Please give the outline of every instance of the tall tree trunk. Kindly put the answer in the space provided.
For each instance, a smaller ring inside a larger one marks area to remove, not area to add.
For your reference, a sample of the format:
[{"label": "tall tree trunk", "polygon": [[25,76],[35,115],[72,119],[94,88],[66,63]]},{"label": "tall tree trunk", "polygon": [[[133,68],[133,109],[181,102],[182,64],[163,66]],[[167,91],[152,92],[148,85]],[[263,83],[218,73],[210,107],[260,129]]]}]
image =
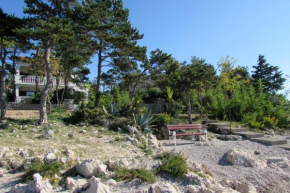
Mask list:
[{"label": "tall tree trunk", "polygon": [[[39,90],[38,87],[38,82],[39,84],[38,80],[38,76],[36,75],[36,77],[35,78],[35,82],[36,86],[35,84],[36,88],[36,94],[37,94]],[[38,47],[35,57],[36,58],[37,58],[40,51],[40,47]],[[35,70],[36,74],[39,73],[38,72],[38,67],[36,64],[35,68],[37,68]]]},{"label": "tall tree trunk", "polygon": [[142,75],[144,75],[147,70],[148,69],[144,69],[142,73],[138,76],[137,80],[133,87],[132,91],[130,95],[131,100],[132,102],[132,100],[135,95],[136,90],[137,86],[139,83],[141,79]]},{"label": "tall tree trunk", "polygon": [[227,96],[226,92],[224,92],[224,103],[223,116],[223,120],[225,120],[226,115],[226,111],[227,103],[226,105],[227,101],[227,98],[226,100]]},{"label": "tall tree trunk", "polygon": [[64,95],[68,87],[68,82],[66,78],[64,79],[65,85],[65,86],[62,92],[61,101],[62,104],[64,100]]},{"label": "tall tree trunk", "polygon": [[16,79],[16,75],[15,77],[16,73],[16,52],[18,48],[17,46],[14,47],[13,56],[13,62],[12,60],[13,64],[13,78],[12,82],[13,90],[13,101],[16,102],[16,96],[17,98],[16,93],[16,83],[15,85]]},{"label": "tall tree trunk", "polygon": [[58,76],[56,78],[56,98],[58,106],[60,106],[59,98],[58,94],[58,90],[60,82],[60,78],[58,77],[60,77],[60,73],[58,73]]},{"label": "tall tree trunk", "polygon": [[99,106],[100,96],[101,95],[100,90],[101,77],[102,69],[102,48],[100,48],[98,52],[98,70],[97,79],[96,94],[95,103],[95,107],[98,107]]},{"label": "tall tree trunk", "polygon": [[46,67],[46,80],[47,78],[46,84],[41,94],[39,111],[40,113],[40,118],[38,123],[41,125],[44,124],[48,123],[47,116],[47,111],[46,113],[47,106],[46,106],[48,95],[49,90],[52,88],[53,78],[51,70],[50,58],[51,48],[50,41],[47,41],[46,43],[46,47],[44,55],[44,60]]},{"label": "tall tree trunk", "polygon": [[5,119],[6,119],[6,97],[5,88],[6,70],[6,60],[7,52],[4,46],[3,38],[1,38],[1,57],[0,55],[1,59],[2,66],[1,71],[1,97],[0,95],[1,103],[1,121]]},{"label": "tall tree trunk", "polygon": [[38,82],[39,84],[38,80],[38,76],[36,74],[35,78],[36,88],[36,95],[38,92]]},{"label": "tall tree trunk", "polygon": [[191,102],[190,98],[191,100],[190,93],[190,89],[188,89],[187,92],[187,104],[188,110],[187,108],[188,118],[189,124],[192,124],[191,107]]},{"label": "tall tree trunk", "polygon": [[201,93],[202,92],[198,91],[198,96],[200,104],[200,118],[204,117],[203,116],[203,103]]}]

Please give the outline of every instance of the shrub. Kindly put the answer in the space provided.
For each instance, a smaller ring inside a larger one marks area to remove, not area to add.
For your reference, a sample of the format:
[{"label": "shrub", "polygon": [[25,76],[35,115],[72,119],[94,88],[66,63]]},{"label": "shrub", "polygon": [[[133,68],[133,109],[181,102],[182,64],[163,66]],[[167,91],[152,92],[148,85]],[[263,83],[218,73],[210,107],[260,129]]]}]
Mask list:
[{"label": "shrub", "polygon": [[[70,88],[68,88],[67,90],[66,88],[64,95],[64,99],[73,99],[74,104],[78,104],[86,98],[86,94],[84,92],[76,91]],[[54,89],[53,94],[51,98],[52,103],[57,103],[56,90],[55,91]],[[59,89],[58,92],[58,99],[61,100],[61,97],[63,93],[64,87],[63,89]]]},{"label": "shrub", "polygon": [[158,115],[156,119],[157,123],[157,125],[160,126],[158,127],[163,126],[167,123],[171,121],[171,116],[169,114],[165,113],[162,113]]},{"label": "shrub", "polygon": [[57,180],[55,177],[56,174],[59,175],[61,170],[65,169],[64,168],[64,164],[60,162],[57,162],[49,164],[45,164],[40,162],[41,161],[35,161],[37,162],[33,163],[25,173],[23,176],[23,178],[25,181],[29,181],[33,179],[33,175],[36,173],[38,173],[43,177],[48,178],[53,185]]},{"label": "shrub", "polygon": [[278,119],[274,118],[276,117],[267,116],[263,118],[263,120],[265,127],[270,128],[272,128],[278,124]]},{"label": "shrub", "polygon": [[154,118],[153,115],[152,115],[150,110],[146,109],[146,111],[144,113],[137,116],[134,115],[135,124],[136,124],[144,131],[146,128],[149,129],[153,126],[151,126],[149,125],[153,122]]},{"label": "shrub", "polygon": [[39,104],[40,102],[41,93],[39,92],[31,96],[31,103],[34,104]]},{"label": "shrub", "polygon": [[133,125],[133,120],[129,119],[125,117],[117,117],[109,124],[108,128],[109,130],[118,131],[118,128],[123,128],[128,125]]},{"label": "shrub", "polygon": [[72,124],[76,124],[81,122],[90,123],[88,124],[93,124],[102,125],[102,121],[105,117],[105,114],[103,109],[99,108],[95,108],[91,109],[87,108],[85,108],[73,112],[72,116],[71,117],[70,116],[68,120],[66,119],[64,120]]},{"label": "shrub", "polygon": [[167,172],[171,174],[175,177],[182,177],[188,171],[186,163],[186,158],[181,154],[175,154],[166,152],[156,157],[160,159],[161,159],[161,165],[158,167],[157,171],[160,172]]},{"label": "shrub", "polygon": [[118,134],[115,138],[116,141],[121,141],[122,140],[122,136],[121,138],[119,131]]},{"label": "shrub", "polygon": [[182,101],[175,100],[171,99],[168,99],[166,102],[165,108],[166,106],[166,112],[172,116],[174,117],[178,117],[179,113],[180,115],[184,109],[185,106],[183,105]]},{"label": "shrub", "polygon": [[136,169],[131,169],[131,170],[127,168],[123,167],[117,167],[115,171],[115,177],[116,181],[129,181],[129,182],[133,180],[138,178],[139,179],[143,181],[150,182],[148,183],[153,183],[156,181],[156,177],[153,172],[145,169],[146,168]]}]

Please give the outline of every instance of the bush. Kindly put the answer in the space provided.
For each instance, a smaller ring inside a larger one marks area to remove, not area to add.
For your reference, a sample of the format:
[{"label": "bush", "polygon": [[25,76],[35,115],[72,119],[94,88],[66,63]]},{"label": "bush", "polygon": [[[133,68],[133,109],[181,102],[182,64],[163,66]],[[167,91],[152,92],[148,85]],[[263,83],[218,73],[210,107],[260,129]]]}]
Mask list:
[{"label": "bush", "polygon": [[186,163],[186,158],[184,158],[182,154],[175,154],[166,152],[156,157],[160,159],[161,159],[161,164],[158,168],[157,171],[160,172],[167,172],[171,174],[175,177],[182,177],[188,171]]},{"label": "bush", "polygon": [[55,180],[55,175],[59,175],[61,170],[65,169],[64,168],[64,164],[60,162],[57,162],[49,164],[45,164],[40,162],[41,161],[35,161],[37,162],[33,163],[25,173],[23,176],[23,178],[26,182],[27,181],[33,180],[33,175],[37,173],[38,173],[43,177],[48,178],[53,185],[57,180],[56,178]]},{"label": "bush", "polygon": [[34,104],[39,104],[40,102],[41,93],[39,92],[31,96],[31,103]]},{"label": "bush", "polygon": [[119,132],[118,131],[116,138],[115,136],[115,141],[122,141],[122,137],[121,137]]},{"label": "bush", "polygon": [[88,123],[89,124],[93,124],[102,125],[102,120],[107,117],[106,116],[103,109],[99,108],[94,108],[93,109],[85,108],[73,112],[73,114],[67,119],[64,120],[72,124],[76,124],[82,122]]},{"label": "bush", "polygon": [[157,124],[159,127],[163,126],[167,123],[171,121],[171,116],[169,114],[165,113],[162,113],[158,115],[156,119]]},{"label": "bush", "polygon": [[118,131],[118,128],[122,128],[121,129],[128,125],[132,125],[134,124],[132,119],[129,119],[125,117],[117,117],[109,124],[108,128],[109,130]]},{"label": "bush", "polygon": [[136,169],[131,169],[131,170],[127,168],[123,167],[118,167],[120,168],[116,168],[115,173],[115,177],[116,181],[129,181],[129,182],[133,180],[138,178],[139,179],[146,182],[153,183],[156,181],[156,177],[153,172],[145,169],[146,168]]},{"label": "bush", "polygon": [[137,92],[141,95],[142,95],[142,98],[145,103],[153,103],[157,101],[157,99],[161,99],[160,98],[164,99],[166,98],[166,94],[164,92],[163,93],[161,89],[157,88],[151,88],[147,90],[141,90]]},{"label": "bush", "polygon": [[174,117],[178,117],[178,115],[182,113],[184,109],[184,107],[185,107],[181,101],[176,101],[172,99],[170,99],[166,101],[166,106],[165,104],[166,110],[166,112],[170,115]]},{"label": "bush", "polygon": [[[70,88],[69,88],[65,91],[64,95],[64,99],[73,99],[74,104],[78,104],[86,98],[86,94],[84,92],[76,91]],[[56,93],[56,89],[55,91],[54,89],[53,94],[51,98],[51,102],[53,103],[57,103]],[[61,98],[64,88],[63,89],[59,89],[58,92],[58,99],[61,100]]]}]

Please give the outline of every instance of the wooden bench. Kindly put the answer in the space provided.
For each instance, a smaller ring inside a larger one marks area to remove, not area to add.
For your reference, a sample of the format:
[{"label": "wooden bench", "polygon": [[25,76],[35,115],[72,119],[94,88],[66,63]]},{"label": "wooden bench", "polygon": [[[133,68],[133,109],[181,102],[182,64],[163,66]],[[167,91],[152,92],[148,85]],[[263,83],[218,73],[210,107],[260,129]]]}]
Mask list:
[{"label": "wooden bench", "polygon": [[[207,141],[207,130],[203,128],[201,124],[179,124],[175,125],[167,125],[167,127],[169,134],[169,144],[170,142],[170,137],[173,137],[175,146],[176,146],[176,137],[181,136],[196,136],[205,135]],[[195,132],[177,133],[175,132],[179,130],[187,130],[185,131],[192,130],[197,130],[200,132]]]}]

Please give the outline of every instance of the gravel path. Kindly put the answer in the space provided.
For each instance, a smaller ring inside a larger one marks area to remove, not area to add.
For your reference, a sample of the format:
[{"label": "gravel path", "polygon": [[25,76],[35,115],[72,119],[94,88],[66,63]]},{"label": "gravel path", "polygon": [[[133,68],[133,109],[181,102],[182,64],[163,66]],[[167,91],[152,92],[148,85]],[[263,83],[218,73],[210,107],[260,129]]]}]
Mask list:
[{"label": "gravel path", "polygon": [[211,146],[200,146],[199,142],[178,139],[176,148],[174,145],[168,143],[168,140],[162,141],[164,150],[172,151],[173,150],[183,153],[188,159],[201,164],[206,164],[218,180],[229,179],[237,180],[241,182],[251,182],[256,187],[259,192],[267,192],[272,193],[277,192],[290,192],[290,168],[283,169],[276,167],[271,167],[269,166],[263,169],[245,167],[243,166],[235,166],[230,164],[226,159],[226,153],[230,150],[234,148],[250,152],[259,151],[260,155],[254,155],[255,158],[265,160],[270,157],[281,157],[290,159],[290,151],[274,146],[267,146],[247,140],[241,141],[217,141],[210,142]]}]

